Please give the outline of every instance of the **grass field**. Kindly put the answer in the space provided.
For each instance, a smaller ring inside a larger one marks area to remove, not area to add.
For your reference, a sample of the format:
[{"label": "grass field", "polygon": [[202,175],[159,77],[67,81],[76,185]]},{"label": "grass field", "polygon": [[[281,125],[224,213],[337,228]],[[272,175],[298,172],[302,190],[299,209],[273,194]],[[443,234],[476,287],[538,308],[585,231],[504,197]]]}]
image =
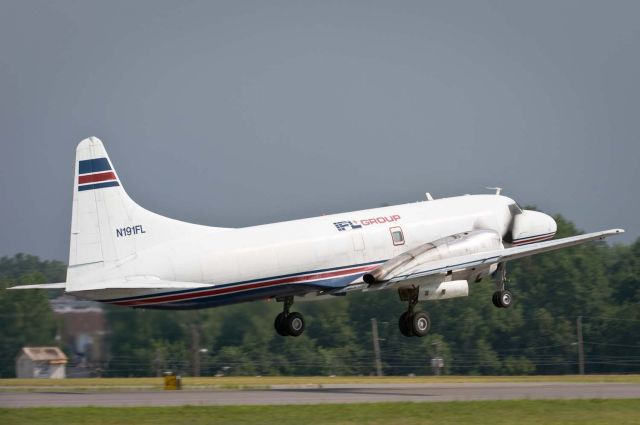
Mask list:
[{"label": "grass field", "polygon": [[[275,385],[304,385],[346,384],[381,383],[394,384],[417,383],[461,383],[550,382],[603,382],[640,383],[640,375],[562,375],[558,376],[454,376],[390,377],[344,376],[330,377],[324,376],[309,377],[183,377],[183,389],[235,389],[268,388]],[[107,390],[111,391],[124,390],[138,390],[161,389],[163,385],[163,378],[88,378],[86,379],[66,379],[60,380],[38,379],[0,379],[0,391],[30,391],[54,388],[63,388],[69,390],[89,390],[94,391]]]},{"label": "grass field", "polygon": [[130,408],[52,408],[0,409],[0,423],[14,425],[33,424],[62,425],[89,424],[94,425],[130,424],[143,425],[147,424],[164,425],[187,424],[191,425],[208,424],[276,424],[280,425],[349,424],[361,424],[400,425],[453,423],[458,424],[523,424],[610,424],[623,425],[640,423],[640,400],[585,400],[563,401],[526,401],[458,402],[434,403],[392,403],[333,405],[276,406],[174,407],[152,408],[148,407]]}]

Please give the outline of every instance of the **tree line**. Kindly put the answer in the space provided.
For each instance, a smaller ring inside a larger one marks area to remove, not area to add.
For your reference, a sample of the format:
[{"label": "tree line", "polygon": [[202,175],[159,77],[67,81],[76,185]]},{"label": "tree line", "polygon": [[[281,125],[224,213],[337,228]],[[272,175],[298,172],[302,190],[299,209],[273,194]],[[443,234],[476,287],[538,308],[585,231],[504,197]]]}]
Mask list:
[{"label": "tree line", "polygon": [[[424,338],[405,338],[398,332],[397,318],[406,308],[393,290],[353,294],[330,301],[296,302],[295,309],[305,315],[307,329],[301,337],[279,337],[273,327],[273,320],[282,307],[280,303],[264,301],[196,311],[159,311],[106,307],[108,322],[108,360],[100,366],[102,376],[153,376],[169,370],[188,375],[370,375],[376,372],[372,336],[372,317],[377,322],[382,370],[385,375],[432,374],[431,358],[443,358],[442,373],[463,375],[570,374],[578,372],[577,321],[582,324],[585,369],[587,373],[640,373],[640,243],[640,239],[630,245],[611,245],[594,243],[517,260],[508,264],[509,287],[514,294],[515,303],[510,309],[496,309],[490,301],[495,285],[490,279],[470,284],[470,297],[421,303],[420,308],[429,312],[433,322],[430,334]],[[0,377],[12,377],[15,357],[22,346],[54,344],[56,325],[45,291],[0,291]],[[65,264],[54,261],[42,261],[33,256],[19,254],[0,259],[0,289],[19,283],[59,282],[65,279]],[[578,234],[574,224],[557,215],[558,238]]]}]

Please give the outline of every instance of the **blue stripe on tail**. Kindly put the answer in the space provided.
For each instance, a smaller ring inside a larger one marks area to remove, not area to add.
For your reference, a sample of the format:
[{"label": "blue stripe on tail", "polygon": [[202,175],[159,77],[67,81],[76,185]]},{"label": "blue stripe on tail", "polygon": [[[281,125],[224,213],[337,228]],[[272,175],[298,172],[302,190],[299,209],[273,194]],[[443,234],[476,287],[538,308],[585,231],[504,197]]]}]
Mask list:
[{"label": "blue stripe on tail", "polygon": [[97,189],[108,187],[120,186],[120,184],[116,181],[111,181],[109,182],[91,184],[80,186],[78,187],[78,191],[83,191]]},{"label": "blue stripe on tail", "polygon": [[83,174],[113,170],[107,158],[96,158],[98,159],[83,160],[79,161],[79,174]]}]

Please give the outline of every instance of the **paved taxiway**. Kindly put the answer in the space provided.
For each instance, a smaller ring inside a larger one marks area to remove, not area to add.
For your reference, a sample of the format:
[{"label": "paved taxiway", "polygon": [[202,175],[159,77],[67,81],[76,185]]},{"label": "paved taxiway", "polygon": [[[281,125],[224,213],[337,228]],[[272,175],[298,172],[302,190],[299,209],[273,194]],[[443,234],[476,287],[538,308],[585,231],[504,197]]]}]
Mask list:
[{"label": "paved taxiway", "polygon": [[113,392],[74,392],[56,391],[16,393],[0,392],[0,407],[127,406],[223,405],[257,405],[386,402],[411,401],[415,402],[436,401],[534,399],[561,399],[640,398],[640,384],[606,383],[453,383],[449,384],[412,384],[328,385],[309,387],[275,386],[271,389],[261,390],[204,390]]}]

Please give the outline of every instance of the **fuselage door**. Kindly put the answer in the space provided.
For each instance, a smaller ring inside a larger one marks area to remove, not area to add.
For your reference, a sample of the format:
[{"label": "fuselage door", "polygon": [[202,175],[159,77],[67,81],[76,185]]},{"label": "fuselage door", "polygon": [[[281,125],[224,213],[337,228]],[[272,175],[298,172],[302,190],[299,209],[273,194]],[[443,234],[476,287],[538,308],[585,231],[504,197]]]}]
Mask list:
[{"label": "fuselage door", "polygon": [[402,231],[401,227],[393,227],[389,228],[393,245],[396,246],[404,245],[405,244],[405,240],[403,231]]}]

